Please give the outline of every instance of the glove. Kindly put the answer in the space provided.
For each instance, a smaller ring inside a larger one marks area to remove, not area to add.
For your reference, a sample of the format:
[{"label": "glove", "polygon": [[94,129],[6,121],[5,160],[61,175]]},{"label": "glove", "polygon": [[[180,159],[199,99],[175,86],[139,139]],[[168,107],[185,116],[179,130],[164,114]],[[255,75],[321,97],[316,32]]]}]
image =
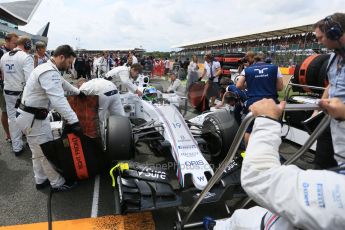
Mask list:
[{"label": "glove", "polygon": [[84,94],[81,90],[78,96],[82,98],[86,98],[85,92]]},{"label": "glove", "polygon": [[79,137],[81,137],[83,134],[83,132],[79,122],[77,122],[70,125],[70,131]]}]

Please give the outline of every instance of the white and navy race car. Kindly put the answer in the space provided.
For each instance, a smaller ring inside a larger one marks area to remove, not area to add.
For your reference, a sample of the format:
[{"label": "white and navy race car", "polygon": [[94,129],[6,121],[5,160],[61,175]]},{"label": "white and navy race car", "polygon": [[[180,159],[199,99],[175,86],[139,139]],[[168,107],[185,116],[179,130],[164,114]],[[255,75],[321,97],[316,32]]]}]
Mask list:
[{"label": "white and navy race car", "polygon": [[[197,189],[202,190],[206,185],[209,179],[213,174],[213,169],[210,164],[218,163],[226,153],[237,131],[238,126],[231,112],[225,109],[198,116],[191,120],[196,121],[199,117],[202,123],[186,121],[177,107],[179,101],[177,94],[162,94],[160,98],[152,101],[144,100],[134,94],[129,93],[120,95],[125,111],[127,117],[114,116],[110,116],[105,127],[105,141],[106,153],[113,155],[110,159],[119,160],[128,160],[134,157],[135,145],[140,142],[147,142],[152,146],[158,149],[168,149],[174,160],[177,166],[176,174],[181,187],[185,187],[187,178],[190,178],[192,183]],[[212,160],[209,163],[205,158],[205,154]]]}]

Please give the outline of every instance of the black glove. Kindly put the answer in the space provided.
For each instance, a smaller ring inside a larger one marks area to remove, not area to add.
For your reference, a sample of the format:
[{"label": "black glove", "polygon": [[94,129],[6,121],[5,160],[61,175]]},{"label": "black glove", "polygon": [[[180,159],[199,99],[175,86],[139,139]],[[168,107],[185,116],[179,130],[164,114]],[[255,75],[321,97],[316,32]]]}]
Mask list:
[{"label": "black glove", "polygon": [[70,131],[79,137],[81,137],[83,134],[83,132],[79,122],[77,122],[70,125]]},{"label": "black glove", "polygon": [[81,90],[78,96],[82,97],[80,98],[85,98],[86,97],[85,92],[84,94]]}]

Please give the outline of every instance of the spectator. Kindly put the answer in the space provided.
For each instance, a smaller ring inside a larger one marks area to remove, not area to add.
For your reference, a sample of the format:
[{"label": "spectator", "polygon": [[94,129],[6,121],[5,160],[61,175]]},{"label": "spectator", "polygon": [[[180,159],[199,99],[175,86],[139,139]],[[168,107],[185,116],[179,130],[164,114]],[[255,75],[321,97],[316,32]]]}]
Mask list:
[{"label": "spectator", "polygon": [[187,59],[183,62],[183,67],[185,71],[186,73],[188,68],[188,67],[190,63],[190,62],[189,58],[185,58]]},{"label": "spectator", "polygon": [[165,71],[165,75],[167,75],[169,73],[170,69],[170,62],[167,57],[166,59],[165,57],[164,63]]},{"label": "spectator", "polygon": [[137,57],[136,57],[134,52],[129,52],[129,55],[127,56],[131,56],[132,60],[132,64],[134,64],[138,63],[138,61]]},{"label": "spectator", "polygon": [[40,41],[39,41],[35,43],[36,49],[36,51],[34,55],[34,67],[36,67],[41,64],[46,63],[49,59],[49,57],[46,52],[46,44],[44,42]]},{"label": "spectator", "polygon": [[91,69],[93,65],[91,57],[90,59],[87,55],[86,55],[84,55],[85,65],[85,76],[87,79],[91,79]]},{"label": "spectator", "polygon": [[[104,51],[103,54],[103,56],[99,59],[98,64],[98,77],[104,77],[106,73],[110,71],[111,67],[112,66],[114,65],[114,61],[110,58],[107,51]],[[125,62],[122,63],[122,64],[123,65]]]},{"label": "spectator", "polygon": [[201,79],[207,76],[208,80],[205,87],[203,94],[203,97],[210,98],[210,107],[215,105],[215,100],[219,95],[219,91],[220,87],[219,86],[221,73],[222,73],[220,64],[218,61],[214,60],[214,57],[210,54],[206,54],[205,57],[204,67],[204,71],[201,77]]},{"label": "spectator", "polygon": [[75,61],[74,66],[75,69],[77,73],[77,79],[78,79],[82,77],[86,77],[86,65],[85,61],[86,62],[82,54],[79,54]]},{"label": "spectator", "polygon": [[190,63],[188,67],[187,76],[187,82],[186,89],[188,92],[190,85],[199,80],[199,72],[198,59],[196,55],[193,55],[192,57],[192,61]]}]

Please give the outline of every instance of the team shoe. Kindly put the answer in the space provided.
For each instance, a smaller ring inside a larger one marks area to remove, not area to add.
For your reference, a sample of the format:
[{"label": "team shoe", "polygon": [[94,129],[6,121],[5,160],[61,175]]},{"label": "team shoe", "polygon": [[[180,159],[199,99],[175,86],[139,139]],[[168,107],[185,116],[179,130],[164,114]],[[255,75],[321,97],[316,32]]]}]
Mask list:
[{"label": "team shoe", "polygon": [[66,181],[64,184],[58,187],[54,187],[51,189],[55,192],[60,192],[67,191],[75,187],[76,187],[77,183],[74,181]]},{"label": "team shoe", "polygon": [[47,178],[43,183],[39,184],[36,184],[36,188],[37,190],[41,190],[45,188],[50,185],[50,182]]},{"label": "team shoe", "polygon": [[15,156],[18,157],[24,153],[24,148],[19,151],[14,151]]}]

